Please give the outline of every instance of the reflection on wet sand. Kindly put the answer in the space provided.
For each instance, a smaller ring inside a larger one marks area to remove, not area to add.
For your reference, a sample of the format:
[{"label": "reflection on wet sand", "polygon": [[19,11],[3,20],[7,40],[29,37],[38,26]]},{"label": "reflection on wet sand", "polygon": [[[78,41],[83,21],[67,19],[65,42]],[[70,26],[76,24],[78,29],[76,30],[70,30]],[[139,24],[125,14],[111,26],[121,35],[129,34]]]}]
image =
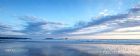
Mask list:
[{"label": "reflection on wet sand", "polygon": [[140,54],[139,55],[140,49],[140,45],[119,45],[103,44],[67,44],[57,43],[53,43],[37,42],[39,43],[35,42],[36,43],[30,42],[15,42],[11,43],[0,43],[0,56],[139,56]]}]

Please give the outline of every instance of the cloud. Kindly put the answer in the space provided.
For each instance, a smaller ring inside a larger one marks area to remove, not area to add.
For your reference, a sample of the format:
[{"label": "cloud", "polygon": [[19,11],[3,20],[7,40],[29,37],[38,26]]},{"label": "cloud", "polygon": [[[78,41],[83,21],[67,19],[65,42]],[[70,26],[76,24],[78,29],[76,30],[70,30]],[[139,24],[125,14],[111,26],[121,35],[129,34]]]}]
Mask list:
[{"label": "cloud", "polygon": [[[66,27],[65,24],[57,22],[50,22],[43,20],[42,19],[35,16],[26,16],[18,17],[19,19],[24,21],[26,23],[23,30],[9,30],[9,27],[1,25],[0,24],[0,28],[1,32],[3,30],[4,32],[4,30],[10,33],[16,32],[17,35],[17,31],[19,33],[23,33],[29,35],[43,35],[41,34],[45,35],[49,35],[70,36],[86,35],[93,35],[101,33],[114,31],[114,30],[123,28],[132,27],[139,26],[140,24],[140,6],[138,5],[134,7],[129,9],[128,12],[124,13],[122,13],[114,15],[106,15],[101,17],[95,18],[92,19],[88,22],[81,21],[77,23],[72,27]],[[110,11],[105,9],[101,14],[106,14],[107,11]]]},{"label": "cloud", "polygon": [[102,10],[104,11],[99,12],[99,16],[106,16],[111,14],[111,11],[107,9]]},{"label": "cloud", "polygon": [[52,31],[60,29],[60,28],[64,27],[64,24],[56,22],[50,22],[43,20],[40,19],[40,18],[33,16],[22,16],[24,17],[20,17],[18,18],[22,20],[27,24],[24,26],[24,30],[21,31],[29,35],[32,34],[39,34],[37,35],[44,34],[50,34]]},{"label": "cloud", "polygon": [[17,31],[12,28],[12,26],[6,25],[1,23],[0,26],[0,36],[7,35],[24,35],[24,33]]},{"label": "cloud", "polygon": [[129,12],[130,13],[139,13],[140,11],[140,4],[137,4],[137,5],[130,9]]},{"label": "cloud", "polygon": [[[77,23],[72,27],[65,27],[65,24],[64,24],[57,22],[50,22],[43,20],[40,18],[33,16],[25,16],[19,17],[19,19],[24,21],[27,24],[24,27],[24,29],[19,31],[20,32],[22,32],[29,35],[35,34],[38,35],[42,34],[46,35],[50,35],[69,36],[84,35],[92,35],[101,33],[115,31],[113,30],[124,28],[138,26],[140,25],[140,18],[139,20],[140,16],[139,17],[140,10],[140,6],[137,5],[137,6],[130,9],[129,10],[127,13],[122,13],[114,15],[108,15],[97,18],[94,18],[92,19],[88,22],[81,21]],[[109,10],[105,10],[103,11],[105,15],[106,11],[110,11]]]},{"label": "cloud", "polygon": [[[55,34],[58,33],[59,34],[59,33],[62,34],[63,33],[63,34],[68,34],[68,33],[75,32],[85,28],[91,27],[91,26],[94,27],[94,30],[95,28],[98,28],[100,31],[101,29],[99,29],[98,27],[102,27],[102,26],[105,26],[105,24],[102,23],[104,23],[109,21],[111,21],[116,19],[124,18],[127,17],[127,14],[120,14],[120,15],[115,15],[115,16],[105,16],[105,17],[102,17],[98,19],[93,19],[91,21],[88,22],[83,22],[83,21],[79,22],[72,27],[62,28],[61,30],[54,31],[53,33],[55,33]],[[113,23],[112,23],[113,24]],[[102,24],[103,24],[103,25]],[[107,24],[106,24],[107,25]],[[100,26],[101,25],[101,26]],[[97,27],[96,26],[97,26]],[[85,32],[86,32],[86,31]]]},{"label": "cloud", "polygon": [[[63,34],[61,33],[66,34],[87,34],[92,33],[93,34],[103,32],[110,31],[116,28],[117,27],[120,27],[118,22],[124,18],[125,18],[129,15],[127,14],[120,14],[118,15],[117,15],[113,16],[115,15],[111,16],[112,15],[103,17],[96,19],[92,19],[91,21],[87,22],[80,22],[74,25],[76,26],[73,27],[71,27],[65,28],[54,32],[57,33]],[[115,25],[116,27],[114,27]]]},{"label": "cloud", "polygon": [[10,27],[1,23],[0,24],[0,31],[9,30]]},{"label": "cloud", "polygon": [[[67,32],[67,30],[69,30],[68,28],[65,33],[72,35],[91,35],[92,33],[92,35],[100,33],[109,32],[117,29],[131,27],[139,26],[140,24],[140,6],[138,5],[136,5],[136,6],[130,9],[129,10],[127,13],[122,13],[115,15],[110,15],[101,17],[97,19],[92,19],[91,21],[87,22],[82,22],[79,24],[75,24],[77,25],[78,25],[78,26],[71,29],[69,29],[71,30]],[[65,31],[64,29],[63,31]]]},{"label": "cloud", "polygon": [[114,30],[116,32],[140,32],[140,26],[136,26],[134,27],[122,28]]},{"label": "cloud", "polygon": [[65,24],[57,22],[50,22],[45,20],[41,20],[43,19],[35,16],[21,16],[17,18],[25,22],[26,23],[22,25],[25,25],[23,27],[25,28],[18,30],[14,29],[15,27],[7,25],[1,24],[0,25],[0,35],[28,35],[26,36],[33,35],[49,35],[53,33],[53,32],[61,29],[65,27]]}]

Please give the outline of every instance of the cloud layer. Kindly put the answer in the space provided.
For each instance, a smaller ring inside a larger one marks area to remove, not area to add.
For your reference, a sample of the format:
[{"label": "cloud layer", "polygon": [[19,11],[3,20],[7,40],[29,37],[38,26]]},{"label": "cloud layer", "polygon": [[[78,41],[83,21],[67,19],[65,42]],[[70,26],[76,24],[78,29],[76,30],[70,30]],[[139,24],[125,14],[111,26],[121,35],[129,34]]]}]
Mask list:
[{"label": "cloud layer", "polygon": [[1,23],[0,26],[0,36],[7,35],[23,35],[25,34],[20,31],[17,31],[12,28],[12,27]]},{"label": "cloud layer", "polygon": [[5,25],[0,24],[0,32],[1,30],[0,34],[3,35],[1,34],[6,34],[23,35],[21,34],[26,35],[46,35],[67,36],[88,35],[93,35],[101,33],[115,31],[113,30],[124,28],[131,27],[140,26],[140,5],[136,5],[135,7],[129,9],[128,12],[124,13],[122,13],[114,15],[106,15],[98,18],[94,18],[92,19],[88,22],[84,22],[82,21],[77,23],[72,27],[66,27],[65,24],[57,22],[50,22],[43,20],[40,19],[40,18],[33,16],[26,16],[18,17],[19,19],[24,21],[26,24],[24,25],[24,29],[22,30],[14,30],[10,27]]},{"label": "cloud layer", "polygon": [[40,35],[44,34],[42,35],[46,34],[50,34],[50,32],[54,31],[63,27],[64,25],[64,24],[56,22],[50,22],[42,20],[39,20],[41,19],[34,16],[22,16],[24,17],[20,17],[18,18],[22,20],[27,23],[25,24],[27,25],[25,25],[23,30],[21,31],[29,35],[30,34],[40,34],[38,35],[42,34]]},{"label": "cloud layer", "polygon": [[83,24],[79,24],[81,27],[75,30],[76,31],[69,33],[72,34],[78,34],[79,36],[79,34],[83,35],[88,34],[94,34],[108,32],[121,28],[125,28],[129,27],[140,26],[140,7],[138,4],[137,6],[132,8],[126,13],[121,14],[113,15],[104,16],[100,18],[94,20],[94,19],[89,22]]}]

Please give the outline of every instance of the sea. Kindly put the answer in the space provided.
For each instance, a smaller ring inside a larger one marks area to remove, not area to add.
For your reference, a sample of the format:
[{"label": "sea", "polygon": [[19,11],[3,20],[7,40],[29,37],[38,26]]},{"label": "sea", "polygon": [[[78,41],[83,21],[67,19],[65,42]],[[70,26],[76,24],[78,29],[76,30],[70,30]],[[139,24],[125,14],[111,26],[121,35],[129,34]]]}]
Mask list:
[{"label": "sea", "polygon": [[21,41],[13,40],[0,40],[0,56],[140,56],[140,39],[135,39],[131,40],[127,39],[116,39],[118,40],[114,39],[95,39],[91,40],[47,40],[39,41],[19,40]]}]

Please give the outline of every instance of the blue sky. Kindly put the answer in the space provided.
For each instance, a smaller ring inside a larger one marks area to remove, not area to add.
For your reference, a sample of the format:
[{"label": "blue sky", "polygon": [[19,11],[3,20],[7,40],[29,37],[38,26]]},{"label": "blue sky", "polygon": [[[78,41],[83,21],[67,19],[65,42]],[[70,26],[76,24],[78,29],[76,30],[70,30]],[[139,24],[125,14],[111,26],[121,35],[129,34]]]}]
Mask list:
[{"label": "blue sky", "polygon": [[[22,22],[18,19],[16,17],[24,16],[29,15],[27,16],[32,16],[41,17],[39,18],[44,19],[48,21],[58,21],[63,22],[67,24],[72,25],[76,22],[79,21],[86,21],[92,18],[93,17],[95,17],[99,15],[99,13],[103,11],[104,10],[111,10],[107,13],[113,14],[127,10],[127,9],[132,7],[133,5],[137,3],[138,0],[130,0],[132,1],[126,0],[106,0],[108,1],[104,0],[35,0],[37,1],[31,0],[0,0],[0,5],[1,11],[0,15],[1,17],[0,22],[4,22],[4,23],[8,21],[10,25],[11,24],[15,24],[16,25],[20,23],[22,24]],[[16,19],[16,23],[15,21]]]},{"label": "blue sky", "polygon": [[[139,4],[139,0],[0,0],[0,21],[1,25],[5,27],[10,28],[15,32],[27,33],[28,34],[31,32],[37,32],[34,34],[40,34],[40,32],[46,32],[47,34],[51,34],[51,33],[55,34],[60,33],[66,33],[71,34],[76,33],[81,30],[95,25],[99,25],[107,21],[111,20],[115,20],[114,18],[106,19],[108,17],[116,17],[123,18],[118,15],[120,15],[127,14],[130,10],[132,8],[138,4]],[[100,29],[97,31],[106,32],[111,31],[117,28],[113,28],[112,30],[104,29],[106,30],[102,31],[102,29]],[[118,27],[121,28],[126,28],[124,27]],[[94,29],[94,31],[92,33],[96,31]],[[96,21],[98,22],[93,22]],[[1,28],[3,28],[2,26]]]}]

